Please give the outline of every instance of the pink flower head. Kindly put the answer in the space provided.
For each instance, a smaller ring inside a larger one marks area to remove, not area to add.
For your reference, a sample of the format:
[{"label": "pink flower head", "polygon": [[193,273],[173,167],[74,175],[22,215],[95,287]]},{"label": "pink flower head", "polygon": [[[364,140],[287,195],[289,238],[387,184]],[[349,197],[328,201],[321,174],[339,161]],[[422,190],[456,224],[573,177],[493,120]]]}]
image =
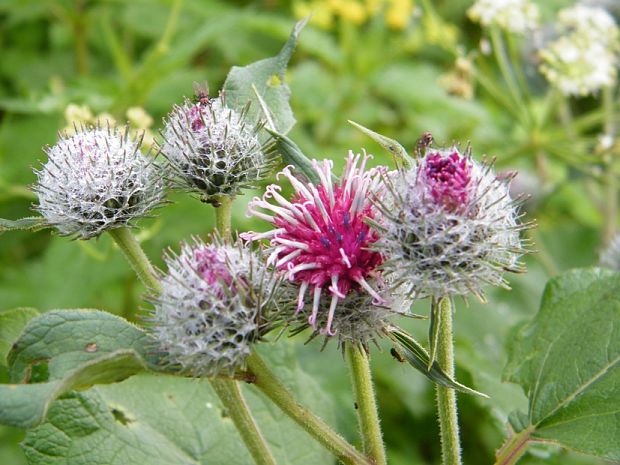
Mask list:
[{"label": "pink flower head", "polygon": [[[339,182],[332,179],[332,160],[323,160],[322,164],[313,159],[312,164],[320,180],[318,185],[298,180],[291,172],[292,167],[286,167],[280,174],[286,177],[296,192],[290,202],[280,195],[280,185],[270,185],[262,199],[256,198],[249,204],[249,214],[266,220],[274,224],[274,229],[266,233],[246,233],[243,238],[253,240],[270,238],[272,247],[268,262],[275,265],[278,270],[287,272],[288,279],[300,284],[297,308],[297,313],[303,308],[306,291],[312,289],[312,312],[308,321],[315,330],[322,292],[325,290],[332,295],[326,327],[322,332],[334,336],[331,326],[338,301],[342,299],[352,290],[366,290],[377,303],[384,301],[367,282],[367,278],[376,276],[376,269],[383,261],[382,256],[370,248],[378,239],[378,234],[367,225],[365,220],[374,218],[378,213],[371,202],[372,197],[378,195],[381,169],[364,170],[370,155],[354,155],[350,151],[342,178]],[[255,210],[258,208],[269,211],[269,214]],[[266,199],[273,199],[275,204],[269,203]]]},{"label": "pink flower head", "polygon": [[433,199],[437,203],[443,206],[447,211],[454,211],[467,204],[468,200],[468,193],[470,185],[472,168],[466,156],[461,155],[457,150],[453,150],[447,155],[438,152],[434,152],[427,155],[423,162],[423,180],[427,185]]},{"label": "pink flower head", "polygon": [[205,126],[203,113],[206,109],[205,105],[199,102],[200,103],[193,104],[190,108],[188,112],[188,116],[190,124],[192,131],[196,132],[201,130]]},{"label": "pink flower head", "polygon": [[230,288],[233,282],[233,278],[230,273],[225,263],[218,252],[218,248],[214,246],[205,246],[194,250],[194,258],[196,265],[196,270],[205,281],[214,289],[219,289],[221,292],[223,286]]}]

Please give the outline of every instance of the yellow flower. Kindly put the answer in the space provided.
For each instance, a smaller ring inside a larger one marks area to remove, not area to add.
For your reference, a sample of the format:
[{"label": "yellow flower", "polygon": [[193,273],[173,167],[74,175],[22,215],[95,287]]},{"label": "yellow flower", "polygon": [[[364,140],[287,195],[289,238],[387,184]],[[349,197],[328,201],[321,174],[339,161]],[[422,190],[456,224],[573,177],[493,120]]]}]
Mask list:
[{"label": "yellow flower", "polygon": [[388,26],[393,29],[401,30],[406,28],[410,21],[413,10],[413,0],[390,0],[389,5],[385,13],[385,21]]},{"label": "yellow flower", "polygon": [[66,108],[64,113],[65,119],[68,125],[73,125],[73,123],[86,123],[91,121],[93,117],[92,112],[88,106],[84,105],[79,105],[71,103]]},{"label": "yellow flower", "polygon": [[127,110],[126,115],[130,125],[138,129],[146,129],[153,125],[153,118],[141,107],[131,107]]},{"label": "yellow flower", "polygon": [[363,24],[366,21],[367,17],[366,11],[363,5],[357,1],[353,0],[348,0],[346,1],[341,1],[338,10],[340,17],[345,21],[357,25]]},{"label": "yellow flower", "polygon": [[311,15],[310,23],[318,27],[325,29],[331,28],[333,24],[333,9],[327,0],[316,0],[311,2],[301,1],[295,1],[293,4],[293,12],[296,17],[301,18]]}]

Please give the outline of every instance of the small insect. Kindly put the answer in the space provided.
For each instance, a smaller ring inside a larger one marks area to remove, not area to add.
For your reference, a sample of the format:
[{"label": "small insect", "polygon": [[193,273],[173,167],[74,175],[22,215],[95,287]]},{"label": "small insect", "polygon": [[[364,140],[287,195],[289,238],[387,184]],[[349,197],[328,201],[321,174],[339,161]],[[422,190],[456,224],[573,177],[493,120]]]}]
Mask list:
[{"label": "small insect", "polygon": [[403,363],[406,361],[405,359],[395,348],[391,348],[390,353],[394,359],[396,359],[398,362]]},{"label": "small insect", "polygon": [[433,142],[433,137],[431,133],[427,131],[422,134],[416,143],[416,147],[415,152],[417,157],[422,157],[428,148]]},{"label": "small insect", "polygon": [[193,85],[194,95],[194,99],[195,103],[199,103],[201,105],[209,105],[210,103],[208,83],[202,83],[194,82]]}]

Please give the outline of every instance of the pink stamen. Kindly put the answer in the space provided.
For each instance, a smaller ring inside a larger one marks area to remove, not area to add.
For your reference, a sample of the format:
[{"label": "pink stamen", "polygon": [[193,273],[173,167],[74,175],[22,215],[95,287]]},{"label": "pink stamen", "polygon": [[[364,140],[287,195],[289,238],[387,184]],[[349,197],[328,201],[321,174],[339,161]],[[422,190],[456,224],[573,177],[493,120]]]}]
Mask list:
[{"label": "pink stamen", "polygon": [[471,166],[466,157],[462,156],[458,151],[455,150],[447,156],[443,156],[440,152],[435,152],[426,156],[423,171],[423,179],[430,191],[432,198],[445,209],[449,211],[455,211],[467,204],[469,197],[469,186],[471,179]]},{"label": "pink stamen", "polygon": [[[289,180],[296,193],[290,200],[282,197],[279,186],[270,186],[262,200],[253,201],[249,208],[250,213],[262,218],[266,216],[274,226],[275,234],[254,234],[252,238],[271,238],[272,249],[268,261],[286,274],[289,280],[299,283],[300,289],[297,304],[297,311],[301,311],[308,285],[312,285],[314,289],[312,311],[308,321],[316,330],[322,288],[327,288],[332,299],[325,329],[325,334],[334,335],[331,327],[338,302],[351,291],[369,292],[377,302],[382,300],[366,281],[377,274],[376,268],[384,261],[381,255],[373,250],[372,244],[378,240],[378,233],[367,225],[366,219],[378,221],[376,209],[371,200],[381,196],[380,169],[365,171],[368,155],[355,155],[350,151],[341,182],[332,181],[332,161],[321,162],[313,161],[312,165],[320,180],[319,184],[305,183],[292,176],[291,167],[287,167],[279,174]],[[270,198],[275,204],[265,205]],[[273,213],[274,217],[268,216],[266,212]]]}]

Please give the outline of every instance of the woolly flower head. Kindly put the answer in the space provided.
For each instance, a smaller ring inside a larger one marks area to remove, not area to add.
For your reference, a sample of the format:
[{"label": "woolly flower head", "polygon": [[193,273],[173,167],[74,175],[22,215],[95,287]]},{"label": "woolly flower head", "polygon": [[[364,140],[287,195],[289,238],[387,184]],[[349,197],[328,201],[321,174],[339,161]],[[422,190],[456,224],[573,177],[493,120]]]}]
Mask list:
[{"label": "woolly flower head", "polygon": [[258,136],[260,125],[251,126],[246,120],[247,108],[240,113],[227,107],[222,97],[211,99],[203,96],[195,102],[186,99],[183,105],[174,107],[167,120],[163,134],[165,141],[161,149],[176,176],[177,183],[180,187],[200,193],[204,201],[213,201],[216,196],[231,196],[236,194],[243,188],[251,187],[272,171],[275,161],[266,144],[260,142]]},{"label": "woolly flower head", "polygon": [[418,298],[473,294],[484,300],[482,289],[487,284],[507,286],[502,274],[506,271],[522,271],[517,259],[524,252],[518,232],[527,225],[519,224],[515,203],[509,196],[509,179],[499,179],[493,172],[491,166],[475,162],[469,153],[461,154],[456,147],[448,150],[429,149],[424,157],[415,161],[410,169],[402,169],[385,179],[390,193],[380,205],[384,218],[382,233],[374,248],[387,258],[383,266],[385,275],[404,291],[406,295]]},{"label": "woolly flower head", "polygon": [[485,27],[491,27],[495,26],[510,32],[518,34],[522,34],[537,27],[540,14],[537,5],[527,0],[478,0],[474,4],[467,12],[469,17],[474,21],[478,22]]},{"label": "woolly flower head", "polygon": [[196,376],[211,376],[221,374],[233,374],[235,370],[242,367],[254,341],[259,338],[262,312],[271,299],[276,285],[275,280],[265,269],[257,255],[242,244],[228,245],[217,242],[208,245],[195,238],[192,244],[184,243],[178,256],[169,251],[164,257],[168,270],[161,278],[162,292],[153,299],[155,308],[152,320],[153,330],[163,352],[167,353],[167,360],[170,364]]},{"label": "woolly flower head", "polygon": [[[315,330],[321,325],[323,334],[334,335],[336,326],[343,326],[334,322],[340,315],[337,307],[349,294],[359,292],[368,293],[376,306],[385,303],[385,299],[380,296],[371,284],[377,277],[376,269],[382,262],[382,255],[369,249],[378,238],[378,234],[369,228],[367,221],[374,219],[377,213],[369,198],[380,195],[380,173],[383,168],[366,170],[366,163],[370,157],[349,154],[341,181],[334,181],[332,174],[332,161],[326,160],[320,163],[313,159],[312,164],[320,183],[302,182],[294,176],[290,167],[286,167],[278,176],[285,176],[296,192],[290,201],[281,196],[279,185],[270,185],[262,199],[256,198],[249,204],[249,214],[272,223],[273,229],[265,233],[248,233],[242,237],[252,240],[271,239],[271,247],[268,262],[284,273],[298,288],[296,312],[306,311],[306,294],[310,294],[310,313],[307,321]],[[324,296],[329,296],[329,304],[325,306],[321,303]],[[327,307],[324,315],[318,316],[323,307]]]},{"label": "woolly flower head", "polygon": [[601,253],[600,258],[600,265],[613,270],[620,271],[620,234],[617,234],[613,239],[607,248]]},{"label": "woolly flower head", "polygon": [[37,209],[49,223],[57,228],[60,234],[86,239],[98,236],[106,230],[127,226],[132,221],[145,215],[164,201],[164,185],[158,170],[153,164],[153,159],[144,155],[139,148],[140,142],[131,139],[126,129],[122,131],[118,129],[82,128],[70,137],[62,137],[54,146],[45,148],[48,160],[37,173],[38,181],[34,187],[39,199]]}]

